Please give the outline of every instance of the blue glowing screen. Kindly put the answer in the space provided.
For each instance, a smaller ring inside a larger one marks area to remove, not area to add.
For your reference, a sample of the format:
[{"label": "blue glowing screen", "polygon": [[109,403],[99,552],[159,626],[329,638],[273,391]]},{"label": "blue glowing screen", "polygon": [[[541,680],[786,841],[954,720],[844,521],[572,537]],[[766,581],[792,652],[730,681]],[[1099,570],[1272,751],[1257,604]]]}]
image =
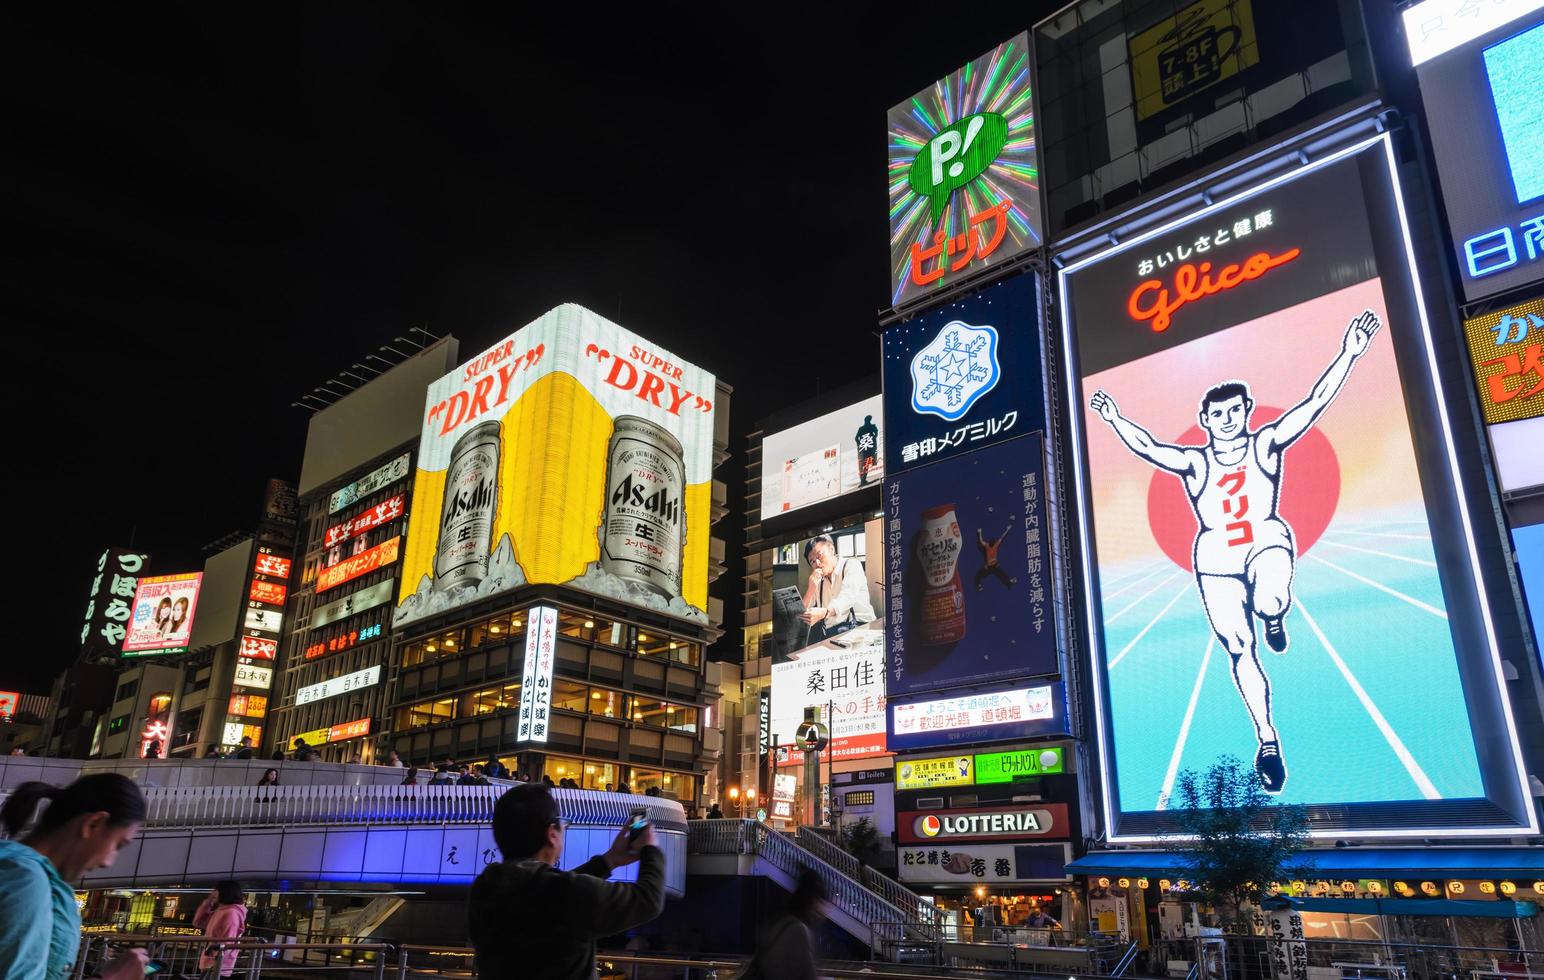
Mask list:
[{"label": "blue glowing screen", "polygon": [[1484,60],[1518,204],[1544,195],[1544,23],[1484,49]]}]

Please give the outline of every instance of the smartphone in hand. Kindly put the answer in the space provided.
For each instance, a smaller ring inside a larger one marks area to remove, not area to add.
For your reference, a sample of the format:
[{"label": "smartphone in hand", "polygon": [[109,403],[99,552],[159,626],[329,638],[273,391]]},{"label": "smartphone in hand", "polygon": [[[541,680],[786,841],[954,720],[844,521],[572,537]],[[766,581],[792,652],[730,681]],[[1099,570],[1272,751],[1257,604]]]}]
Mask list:
[{"label": "smartphone in hand", "polygon": [[647,810],[642,807],[635,807],[631,810],[629,819],[625,826],[629,842],[633,842],[649,828],[650,824]]}]

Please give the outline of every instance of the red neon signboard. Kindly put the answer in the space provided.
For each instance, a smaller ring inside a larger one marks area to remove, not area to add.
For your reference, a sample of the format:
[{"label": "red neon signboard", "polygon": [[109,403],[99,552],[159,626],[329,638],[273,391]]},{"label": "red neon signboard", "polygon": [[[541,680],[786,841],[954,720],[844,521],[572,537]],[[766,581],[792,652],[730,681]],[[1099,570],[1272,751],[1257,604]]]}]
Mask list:
[{"label": "red neon signboard", "polygon": [[241,638],[239,656],[260,660],[272,661],[275,657],[277,649],[277,641],[264,638],[247,636]]},{"label": "red neon signboard", "polygon": [[327,529],[324,536],[324,547],[330,548],[378,526],[401,517],[405,514],[405,495],[397,494],[372,508]]},{"label": "red neon signboard", "polygon": [[[1242,283],[1259,278],[1271,269],[1285,264],[1299,257],[1300,249],[1292,248],[1276,256],[1261,251],[1241,262],[1223,266],[1213,279],[1211,262],[1202,262],[1198,266],[1188,263],[1179,266],[1174,272],[1174,288],[1172,294],[1158,278],[1144,281],[1132,292],[1127,302],[1127,310],[1132,318],[1141,321],[1150,321],[1153,332],[1161,332],[1169,329],[1174,314],[1187,303],[1237,287]],[[1143,299],[1147,294],[1156,290],[1158,294],[1150,301]]]},{"label": "red neon signboard", "polygon": [[395,536],[387,541],[358,555],[343,560],[322,570],[317,577],[316,592],[320,593],[395,562],[399,557],[401,536]]},{"label": "red neon signboard", "polygon": [[287,580],[290,575],[292,564],[291,559],[268,553],[259,553],[256,557],[254,568],[255,574],[268,575]]},{"label": "red neon signboard", "polygon": [[279,606],[284,604],[287,593],[287,586],[270,582],[253,580],[249,590],[249,597],[252,601]]}]

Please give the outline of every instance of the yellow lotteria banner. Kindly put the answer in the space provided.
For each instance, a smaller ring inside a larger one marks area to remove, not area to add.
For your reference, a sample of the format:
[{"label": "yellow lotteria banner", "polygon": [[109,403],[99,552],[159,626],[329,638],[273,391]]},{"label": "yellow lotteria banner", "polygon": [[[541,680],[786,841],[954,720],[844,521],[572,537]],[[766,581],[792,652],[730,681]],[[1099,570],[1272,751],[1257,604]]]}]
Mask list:
[{"label": "yellow lotteria banner", "polygon": [[529,584],[562,584],[683,618],[706,623],[715,378],[666,350],[576,304],[559,306],[430,386],[426,401],[395,627]]}]

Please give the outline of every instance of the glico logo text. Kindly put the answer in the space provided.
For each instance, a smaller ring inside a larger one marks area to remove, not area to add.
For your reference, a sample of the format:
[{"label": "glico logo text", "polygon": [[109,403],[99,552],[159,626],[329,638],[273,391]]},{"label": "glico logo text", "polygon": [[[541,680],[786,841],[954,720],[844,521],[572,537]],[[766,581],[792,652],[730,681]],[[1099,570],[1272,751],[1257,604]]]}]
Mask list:
[{"label": "glico logo text", "polygon": [[[1180,265],[1175,271],[1172,292],[1158,279],[1143,281],[1130,295],[1127,305],[1128,315],[1139,321],[1150,321],[1153,332],[1163,332],[1171,326],[1173,315],[1187,303],[1234,288],[1244,282],[1260,278],[1270,269],[1286,264],[1299,256],[1301,249],[1293,248],[1275,257],[1262,251],[1241,262],[1225,265],[1213,276],[1211,262]],[[1156,297],[1147,297],[1156,290]]]}]

